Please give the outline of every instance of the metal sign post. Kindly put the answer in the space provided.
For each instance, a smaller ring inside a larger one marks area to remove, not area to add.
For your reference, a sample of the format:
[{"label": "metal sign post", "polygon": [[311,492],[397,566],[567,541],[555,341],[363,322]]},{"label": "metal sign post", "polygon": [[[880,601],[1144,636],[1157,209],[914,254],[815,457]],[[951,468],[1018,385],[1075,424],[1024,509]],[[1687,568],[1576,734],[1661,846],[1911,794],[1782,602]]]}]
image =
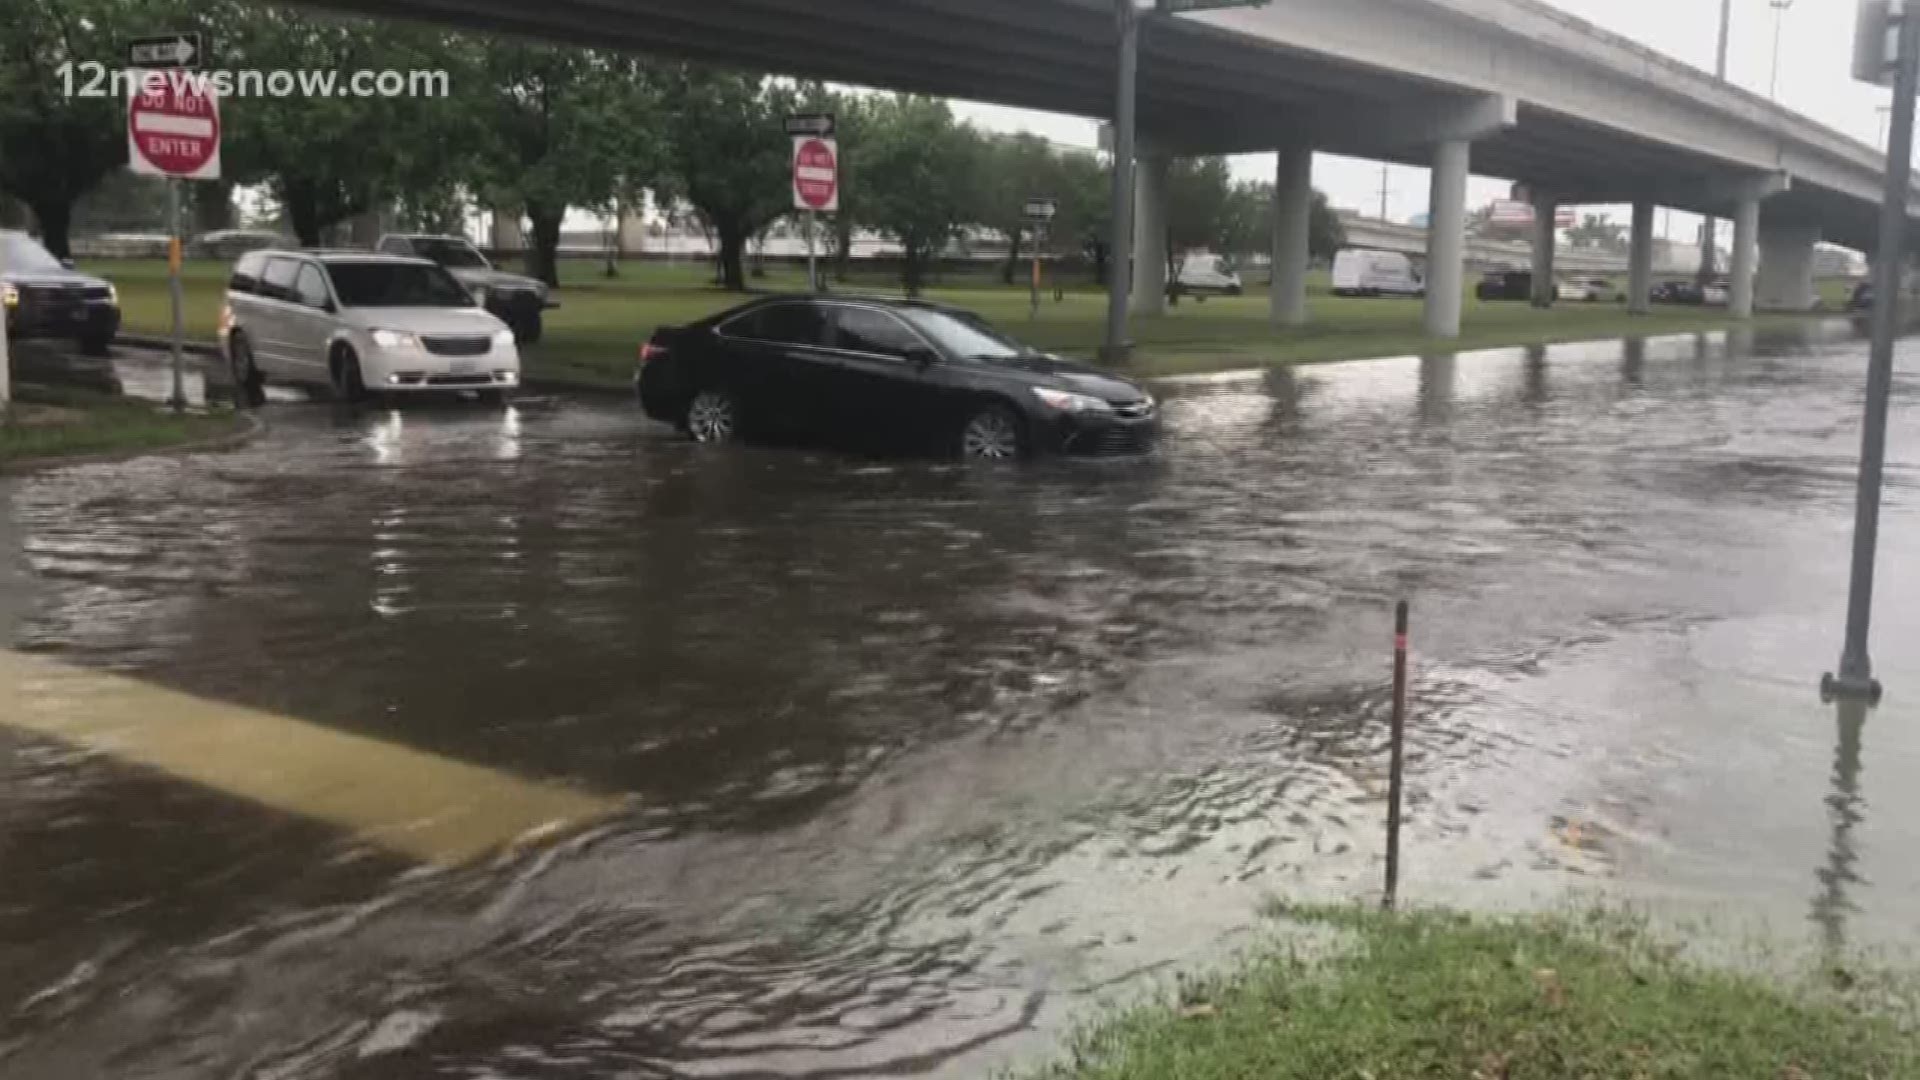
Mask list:
[{"label": "metal sign post", "polygon": [[1030,198],[1024,206],[1024,217],[1033,227],[1030,310],[1030,319],[1037,319],[1042,281],[1042,263],[1041,248],[1047,233],[1047,226],[1057,214],[1057,205],[1054,200],[1046,198]]},{"label": "metal sign post", "polygon": [[1884,86],[1889,65],[1893,71],[1893,111],[1874,276],[1874,304],[1845,644],[1838,670],[1822,677],[1822,696],[1878,700],[1882,687],[1874,677],[1868,650],[1895,341],[1900,323],[1916,101],[1920,88],[1920,3],[1889,4],[1883,0],[1862,2],[1855,61],[1855,77]]},{"label": "metal sign post", "polygon": [[837,140],[833,137],[836,129],[836,118],[831,114],[800,114],[787,117],[786,130],[793,140],[793,185],[796,208],[806,211],[805,225],[807,245],[808,290],[816,293],[820,291],[817,254],[818,215],[820,211],[837,212],[839,207],[839,161]]},{"label": "metal sign post", "polygon": [[161,71],[186,68],[199,64],[205,49],[199,33],[178,33],[134,40],[128,46],[129,63],[142,77],[136,92],[129,95],[127,121],[129,164],[133,173],[166,178],[168,195],[169,281],[172,315],[170,405],[176,413],[186,410],[183,368],[184,326],[182,268],[181,187],[182,179],[213,180],[220,178],[222,134],[218,104],[210,86],[190,78],[167,78]]}]

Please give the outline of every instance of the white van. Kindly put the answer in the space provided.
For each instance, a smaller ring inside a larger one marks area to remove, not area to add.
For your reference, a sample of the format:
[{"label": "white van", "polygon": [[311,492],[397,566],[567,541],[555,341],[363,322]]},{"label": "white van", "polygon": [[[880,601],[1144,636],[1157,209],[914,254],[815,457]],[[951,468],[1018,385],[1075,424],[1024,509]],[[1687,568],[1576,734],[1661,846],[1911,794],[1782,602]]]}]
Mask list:
[{"label": "white van", "polygon": [[1340,296],[1378,296],[1383,295],[1424,296],[1426,286],[1404,253],[1359,249],[1346,249],[1336,255],[1332,275],[1332,292]]},{"label": "white van", "polygon": [[1200,254],[1187,257],[1183,262],[1172,286],[1180,295],[1190,295],[1202,300],[1209,295],[1239,296],[1244,292],[1241,276],[1222,258],[1211,254]]}]

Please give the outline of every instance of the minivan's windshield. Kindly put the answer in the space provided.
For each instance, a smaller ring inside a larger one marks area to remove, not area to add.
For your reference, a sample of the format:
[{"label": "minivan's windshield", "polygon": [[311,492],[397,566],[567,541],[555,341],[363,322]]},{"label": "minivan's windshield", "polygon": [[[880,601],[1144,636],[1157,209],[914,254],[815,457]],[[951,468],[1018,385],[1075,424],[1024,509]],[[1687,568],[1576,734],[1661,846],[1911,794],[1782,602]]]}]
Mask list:
[{"label": "minivan's windshield", "polygon": [[413,241],[413,249],[418,255],[444,267],[455,268],[485,269],[490,268],[484,257],[471,243],[461,240],[433,238],[420,238]]},{"label": "minivan's windshield", "polygon": [[931,309],[907,308],[897,312],[946,351],[957,356],[986,360],[1009,359],[1028,354],[1031,350],[1001,333],[982,320]]},{"label": "minivan's windshield", "polygon": [[334,262],[327,266],[342,305],[348,307],[472,307],[474,303],[470,295],[444,268],[414,263],[353,262]]},{"label": "minivan's windshield", "polygon": [[0,233],[0,248],[4,248],[4,257],[0,259],[0,268],[10,271],[58,271],[63,269],[61,263],[41,245],[30,237],[20,233]]}]

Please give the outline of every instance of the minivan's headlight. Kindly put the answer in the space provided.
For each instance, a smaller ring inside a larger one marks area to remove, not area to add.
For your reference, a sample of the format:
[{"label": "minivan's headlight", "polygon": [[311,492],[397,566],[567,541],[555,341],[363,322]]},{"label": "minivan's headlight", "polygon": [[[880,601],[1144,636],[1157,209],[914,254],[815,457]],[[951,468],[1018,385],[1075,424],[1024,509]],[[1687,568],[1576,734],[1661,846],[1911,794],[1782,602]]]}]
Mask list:
[{"label": "minivan's headlight", "polygon": [[417,336],[411,333],[381,329],[376,329],[371,332],[372,339],[377,346],[387,349],[412,348],[420,348],[420,342]]},{"label": "minivan's headlight", "polygon": [[1032,391],[1048,407],[1068,413],[1106,413],[1112,411],[1112,406],[1107,402],[1097,397],[1046,388],[1036,387]]},{"label": "minivan's headlight", "polygon": [[498,347],[511,346],[515,344],[516,338],[513,330],[509,328],[502,328],[494,333],[492,340],[494,346]]},{"label": "minivan's headlight", "polygon": [[111,283],[107,283],[107,301],[112,306],[118,306],[119,300],[116,286]]},{"label": "minivan's headlight", "polygon": [[11,283],[0,283],[0,305],[7,307],[17,307],[20,301],[19,289]]}]

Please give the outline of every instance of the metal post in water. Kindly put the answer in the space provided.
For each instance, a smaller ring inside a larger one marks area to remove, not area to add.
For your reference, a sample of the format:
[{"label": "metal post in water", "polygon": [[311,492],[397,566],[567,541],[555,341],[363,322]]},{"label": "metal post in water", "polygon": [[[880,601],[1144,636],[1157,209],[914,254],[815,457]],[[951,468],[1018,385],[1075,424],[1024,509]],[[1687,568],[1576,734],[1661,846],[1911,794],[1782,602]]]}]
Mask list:
[{"label": "metal post in water", "polygon": [[1874,279],[1874,306],[1858,490],[1846,636],[1838,671],[1822,677],[1821,691],[1824,698],[1847,697],[1877,701],[1883,688],[1874,677],[1868,649],[1895,340],[1899,330],[1916,102],[1920,87],[1920,14],[1910,2],[1900,18],[1892,119]]},{"label": "metal post in water", "polygon": [[1389,778],[1385,888],[1382,907],[1390,911],[1396,906],[1400,866],[1400,837],[1402,818],[1409,604],[1403,600],[1396,605],[1391,724],[1391,757]]},{"label": "metal post in water", "polygon": [[183,372],[183,345],[184,331],[183,320],[182,245],[180,221],[181,209],[180,186],[182,181],[172,178],[168,181],[169,261],[169,284],[171,303],[171,370],[172,390],[169,403],[175,413],[184,412],[186,405]]},{"label": "metal post in water", "polygon": [[[10,404],[12,395],[11,384],[10,354],[6,330],[6,310],[0,306],[0,421],[4,421],[6,412]],[[7,259],[7,244],[0,241],[0,278],[5,276]]]}]

